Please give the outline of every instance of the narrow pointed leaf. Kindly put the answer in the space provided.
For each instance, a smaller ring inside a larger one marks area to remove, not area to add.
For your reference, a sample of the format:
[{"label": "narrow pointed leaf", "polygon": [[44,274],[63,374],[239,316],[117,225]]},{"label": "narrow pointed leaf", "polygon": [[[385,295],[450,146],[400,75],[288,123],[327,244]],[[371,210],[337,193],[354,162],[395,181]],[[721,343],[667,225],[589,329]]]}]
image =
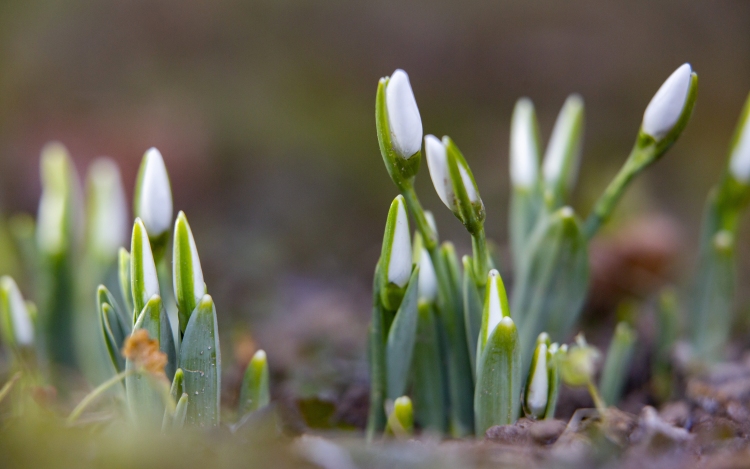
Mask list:
[{"label": "narrow pointed leaf", "polygon": [[153,295],[160,295],[159,284],[156,267],[149,239],[148,234],[144,225],[140,219],[136,219],[133,228],[131,244],[131,284],[133,301],[136,314],[140,314],[146,304]]},{"label": "narrow pointed leaf", "polygon": [[504,317],[495,329],[490,335],[479,360],[474,402],[476,434],[480,436],[485,434],[487,429],[496,425],[509,425],[516,421],[520,409],[521,375],[521,363],[519,337],[513,321],[508,317]]},{"label": "narrow pointed leaf", "polygon": [[468,350],[471,363],[472,375],[476,379],[476,367],[477,345],[482,324],[483,302],[481,295],[472,274],[473,270],[473,262],[470,256],[464,256],[463,261],[464,268],[463,273],[463,285],[464,317]]},{"label": "narrow pointed leaf", "polygon": [[210,295],[205,295],[201,300],[191,316],[181,346],[180,365],[185,374],[184,386],[190,400],[187,411],[186,420],[187,425],[208,428],[213,428],[219,426],[220,416],[221,356],[219,348],[219,341],[215,305]]},{"label": "narrow pointed leaf", "polygon": [[184,212],[180,211],[175,224],[173,250],[173,281],[175,296],[178,307],[180,330],[184,333],[191,314],[206,291],[201,265],[193,235]]},{"label": "narrow pointed leaf", "polygon": [[130,268],[131,259],[130,254],[125,248],[120,248],[118,259],[118,276],[120,291],[126,307],[127,311],[131,312],[131,315],[135,316],[132,312],[134,309],[132,293],[131,275]]},{"label": "narrow pointed leaf", "polygon": [[401,396],[405,393],[412,361],[412,357],[416,336],[418,313],[418,280],[419,268],[415,267],[412,273],[404,297],[389,331],[386,346],[387,392],[388,399],[394,400]]},{"label": "narrow pointed leaf", "polygon": [[413,358],[413,374],[412,389],[415,419],[422,429],[440,434],[445,433],[447,420],[443,370],[441,360],[439,332],[433,307],[429,302],[420,301],[418,310],[419,318]]},{"label": "narrow pointed leaf", "polygon": [[240,393],[240,403],[239,414],[240,418],[248,413],[253,412],[268,405],[270,401],[269,378],[269,373],[266,354],[262,349],[256,352],[246,368]]}]

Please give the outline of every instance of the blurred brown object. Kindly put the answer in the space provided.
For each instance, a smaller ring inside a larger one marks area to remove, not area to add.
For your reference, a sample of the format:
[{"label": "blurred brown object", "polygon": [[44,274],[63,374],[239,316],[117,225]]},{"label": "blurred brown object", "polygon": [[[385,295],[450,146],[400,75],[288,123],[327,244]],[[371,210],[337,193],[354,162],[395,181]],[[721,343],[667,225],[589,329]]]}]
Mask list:
[{"label": "blurred brown object", "polygon": [[682,229],[672,218],[661,214],[653,214],[637,218],[618,230],[595,239],[592,243],[590,251],[591,275],[591,287],[589,301],[589,308],[595,310],[612,310],[622,300],[627,297],[641,298],[661,287],[669,281],[684,242]]}]

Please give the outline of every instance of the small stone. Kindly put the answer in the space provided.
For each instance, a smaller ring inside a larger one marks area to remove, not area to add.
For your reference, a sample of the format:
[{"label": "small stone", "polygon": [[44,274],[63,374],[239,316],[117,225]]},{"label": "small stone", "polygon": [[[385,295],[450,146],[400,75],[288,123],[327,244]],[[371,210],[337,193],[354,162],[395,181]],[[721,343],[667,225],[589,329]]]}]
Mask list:
[{"label": "small stone", "polygon": [[519,421],[512,425],[493,426],[487,430],[485,435],[487,439],[497,443],[513,445],[528,442],[530,435],[529,427],[531,423],[526,419],[520,419]]},{"label": "small stone", "polygon": [[671,402],[664,405],[659,412],[659,417],[666,422],[674,426],[685,427],[690,415],[690,406],[684,401],[677,401],[675,402]]},{"label": "small stone", "polygon": [[553,419],[546,420],[542,420],[534,423],[530,428],[529,432],[532,439],[537,443],[541,445],[549,445],[555,443],[566,428],[566,424],[564,421]]}]

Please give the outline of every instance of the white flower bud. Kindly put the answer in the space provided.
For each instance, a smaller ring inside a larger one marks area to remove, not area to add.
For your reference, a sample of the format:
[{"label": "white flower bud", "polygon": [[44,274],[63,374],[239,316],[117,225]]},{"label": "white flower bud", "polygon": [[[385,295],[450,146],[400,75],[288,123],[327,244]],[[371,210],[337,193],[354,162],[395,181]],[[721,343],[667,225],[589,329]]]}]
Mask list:
[{"label": "white flower bud", "polygon": [[159,236],[171,228],[173,213],[173,203],[170,183],[165,164],[161,154],[156,148],[151,148],[145,154],[140,168],[136,190],[134,205],[135,216],[140,218],[152,236]]},{"label": "white flower bud", "polygon": [[535,184],[538,177],[539,151],[535,126],[535,115],[533,103],[527,98],[521,98],[516,104],[512,117],[510,141],[510,171],[511,181],[515,187],[529,188]]},{"label": "white flower bud", "polygon": [[391,139],[394,150],[400,157],[407,159],[417,153],[420,149],[423,132],[422,122],[414,95],[406,72],[398,68],[389,79],[386,88],[386,102]]},{"label": "white flower bud", "polygon": [[750,98],[745,107],[745,111],[741,119],[740,127],[730,156],[729,169],[733,177],[739,181],[746,184],[750,181],[750,115]]},{"label": "white flower bud", "polygon": [[11,331],[7,331],[13,334],[13,338],[18,346],[32,346],[34,341],[34,327],[26,304],[15,281],[10,276],[3,276],[0,280],[0,297],[3,301],[0,308],[5,308],[11,323]]},{"label": "white flower bud", "polygon": [[550,185],[556,185],[560,182],[567,186],[573,185],[580,158],[582,126],[584,104],[582,98],[576,93],[567,98],[558,116],[545,154],[543,166],[543,174],[545,182]]},{"label": "white flower bud", "polygon": [[432,303],[437,299],[438,289],[437,279],[433,264],[427,250],[422,248],[419,264],[420,268],[418,280],[419,296],[425,300]]},{"label": "white flower bud", "polygon": [[402,288],[408,283],[412,267],[412,247],[407,213],[404,198],[398,195],[395,202],[398,204],[394,228],[392,237],[390,241],[390,254],[387,271],[387,281],[397,285]]},{"label": "white flower bud", "polygon": [[430,175],[437,193],[442,202],[451,210],[455,210],[455,199],[447,162],[447,152],[443,142],[433,135],[427,135],[425,138],[425,149]]},{"label": "white flower bud", "polygon": [[681,115],[686,103],[690,87],[692,70],[689,64],[685,63],[676,70],[663,84],[651,100],[644,113],[642,125],[643,132],[651,136],[658,141],[673,129]]},{"label": "white flower bud", "polygon": [[128,220],[126,198],[123,188],[119,170],[115,162],[108,158],[100,158],[93,162],[90,167],[88,176],[89,198],[89,221],[88,226],[90,248],[105,260],[114,259],[119,248],[125,244]]},{"label": "white flower bud", "polygon": [[549,388],[547,364],[547,344],[543,342],[538,344],[536,351],[536,355],[529,386],[526,396],[526,406],[533,416],[542,416],[547,406]]}]

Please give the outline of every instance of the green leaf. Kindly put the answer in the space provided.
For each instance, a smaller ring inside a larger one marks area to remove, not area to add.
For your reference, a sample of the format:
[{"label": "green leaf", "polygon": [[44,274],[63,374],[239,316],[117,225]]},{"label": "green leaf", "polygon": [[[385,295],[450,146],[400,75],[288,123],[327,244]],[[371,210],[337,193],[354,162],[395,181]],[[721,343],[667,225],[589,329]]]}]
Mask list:
[{"label": "green leaf", "polygon": [[441,359],[439,333],[433,306],[428,302],[420,300],[418,310],[418,325],[413,357],[413,370],[412,389],[415,418],[422,429],[440,434],[445,433],[447,421],[446,407],[446,397],[444,387],[444,377]]},{"label": "green leaf", "polygon": [[[134,311],[130,268],[131,260],[130,254],[126,249],[121,247],[119,251],[118,260],[118,277],[121,295],[125,303],[126,309],[131,312]],[[135,318],[135,312],[131,315]]]},{"label": "green leaf", "polygon": [[496,425],[509,425],[516,421],[520,407],[521,379],[521,362],[519,338],[516,327],[511,318],[506,316],[500,322],[490,335],[479,359],[479,363],[474,402],[476,435],[484,435],[487,429]]},{"label": "green leaf", "polygon": [[[473,407],[474,385],[473,373],[469,353],[462,298],[462,276],[454,246],[449,242],[444,242],[440,248],[440,261],[446,268],[452,292],[450,298],[454,298],[453,302],[446,302],[439,307],[440,323],[444,330],[444,335],[447,340],[447,378],[450,400],[449,404],[450,412],[449,428],[451,435],[458,438],[471,434],[474,428],[474,411]],[[470,346],[475,347],[475,343]]]},{"label": "green leaf", "polygon": [[270,401],[269,378],[269,373],[266,353],[262,350],[258,350],[248,364],[244,374],[240,393],[239,414],[240,418],[247,414],[262,408],[268,405]]},{"label": "green leaf", "polygon": [[367,441],[373,441],[376,434],[384,430],[386,422],[386,417],[384,408],[386,388],[385,329],[385,310],[381,303],[380,274],[379,276],[380,262],[376,266],[373,282],[373,300],[371,320],[368,330],[368,357],[370,377],[370,401],[366,434]]},{"label": "green leaf", "polygon": [[131,244],[131,280],[132,296],[135,310],[135,314],[139,314],[153,295],[160,295],[159,282],[155,263],[151,248],[148,234],[144,225],[140,219],[136,219],[133,228]]},{"label": "green leaf", "polygon": [[472,258],[466,254],[463,258],[464,271],[463,269],[463,285],[464,317],[467,342],[473,378],[476,379],[476,368],[477,346],[482,325],[483,301],[480,293],[472,274],[473,270],[473,265]]},{"label": "green leaf", "polygon": [[210,295],[204,295],[191,316],[182,342],[180,358],[180,365],[185,374],[184,387],[190,399],[187,411],[186,422],[189,426],[205,427],[218,427],[220,419],[221,361],[216,313],[214,303]]},{"label": "green leaf", "polygon": [[[126,377],[126,393],[128,405],[134,420],[139,424],[149,426],[161,425],[165,408],[161,392],[158,388],[159,383],[147,373],[138,373]],[[139,316],[133,330],[143,329],[147,331],[150,338],[159,342],[159,349],[167,355],[168,361],[165,371],[167,378],[171,380],[174,376],[176,365],[176,355],[172,332],[168,317],[162,303],[161,298],[155,295],[148,302]],[[129,358],[126,362],[126,370],[134,370],[136,365]]]},{"label": "green leaf", "polygon": [[549,388],[548,399],[547,406],[545,410],[544,419],[554,419],[556,408],[558,401],[561,378],[560,371],[561,362],[564,358],[567,352],[567,345],[560,346],[555,342],[548,348],[547,355],[548,378]]},{"label": "green leaf", "polygon": [[411,366],[416,336],[418,313],[418,281],[419,267],[414,267],[404,297],[389,331],[386,346],[387,392],[387,398],[393,400],[405,394]]},{"label": "green leaf", "polygon": [[588,242],[581,230],[580,223],[572,209],[565,207],[546,218],[536,230],[529,244],[529,259],[523,263],[514,286],[512,298],[511,313],[518,324],[523,362],[529,364],[534,346],[534,340],[543,331],[548,332],[553,341],[561,342],[567,339],[580,314],[587,295],[589,282]]},{"label": "green leaf", "polygon": [[628,376],[637,338],[637,333],[627,322],[622,321],[617,324],[614,335],[609,347],[600,379],[600,386],[601,397],[607,405],[618,405],[626,380]]},{"label": "green leaf", "polygon": [[180,211],[178,215],[174,230],[173,257],[173,282],[179,317],[180,329],[184,334],[191,314],[206,291],[201,265],[193,235],[184,212]]},{"label": "green leaf", "polygon": [[569,192],[574,186],[578,170],[581,151],[584,122],[584,106],[582,98],[574,93],[567,98],[558,116],[544,157],[543,170],[546,203],[549,210],[554,210],[559,208],[567,202]]},{"label": "green leaf", "polygon": [[[187,396],[184,392],[184,373],[182,369],[178,368],[175,373],[170,390],[170,396],[177,406],[182,400],[182,396]],[[181,409],[175,408],[173,413],[170,413],[170,408],[165,409],[162,425],[162,429],[163,431],[171,427],[177,417],[180,409],[184,415],[185,409]],[[187,399],[185,399],[184,405],[187,406]],[[184,416],[183,414],[182,419],[184,424]]]},{"label": "green leaf", "polygon": [[102,303],[99,308],[100,323],[106,347],[114,368],[117,373],[124,371],[125,367],[125,360],[120,351],[127,335],[122,328],[117,316],[118,316],[113,307],[107,303]]},{"label": "green leaf", "polygon": [[408,396],[401,396],[393,401],[392,410],[389,415],[388,424],[389,430],[396,436],[404,438],[413,434],[414,418],[412,402]]},{"label": "green leaf", "polygon": [[177,402],[179,397],[184,393],[184,373],[182,369],[178,368],[175,372],[174,378],[170,389],[170,394],[173,399]]},{"label": "green leaf", "polygon": [[183,393],[180,398],[176,406],[175,413],[173,419],[173,424],[172,428],[177,429],[183,428],[186,421],[187,411],[189,404],[189,397],[187,393]]}]

